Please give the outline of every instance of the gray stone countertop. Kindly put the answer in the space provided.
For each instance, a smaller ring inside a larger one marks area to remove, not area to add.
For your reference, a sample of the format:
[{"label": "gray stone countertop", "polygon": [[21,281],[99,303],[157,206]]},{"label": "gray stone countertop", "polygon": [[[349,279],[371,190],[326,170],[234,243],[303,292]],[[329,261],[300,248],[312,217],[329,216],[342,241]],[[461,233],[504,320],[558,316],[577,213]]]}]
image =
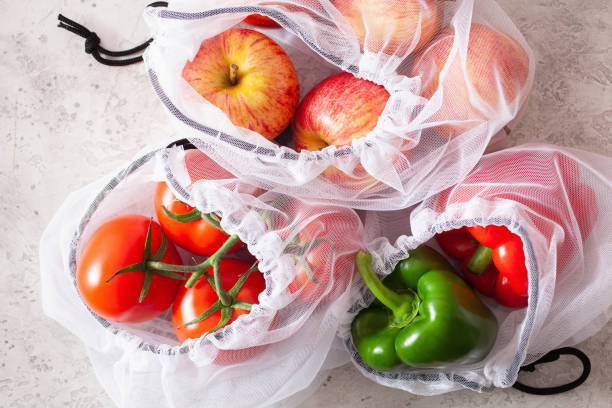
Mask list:
[{"label": "gray stone countertop", "polygon": [[[0,407],[112,407],[113,403],[98,384],[80,340],[41,312],[38,246],[41,233],[67,194],[123,165],[142,147],[168,139],[172,129],[163,108],[153,92],[141,65],[115,69],[96,64],[83,50],[83,40],[56,28],[56,15],[60,11],[95,30],[110,48],[129,48],[148,35],[140,13],[148,1],[90,0],[0,1],[0,136],[5,143],[0,150],[0,253]],[[540,141],[612,155],[612,7],[608,0],[502,0],[498,1],[526,37],[538,57],[534,89],[526,113],[513,132],[512,144]],[[349,365],[334,369],[321,387],[301,406],[402,407],[515,406],[612,407],[612,322],[605,329],[578,346],[590,356],[594,368],[586,383],[573,392],[545,398],[523,394],[510,388],[485,394],[461,391],[434,397],[419,397],[373,384]],[[541,370],[552,377],[569,369],[567,360]]]}]

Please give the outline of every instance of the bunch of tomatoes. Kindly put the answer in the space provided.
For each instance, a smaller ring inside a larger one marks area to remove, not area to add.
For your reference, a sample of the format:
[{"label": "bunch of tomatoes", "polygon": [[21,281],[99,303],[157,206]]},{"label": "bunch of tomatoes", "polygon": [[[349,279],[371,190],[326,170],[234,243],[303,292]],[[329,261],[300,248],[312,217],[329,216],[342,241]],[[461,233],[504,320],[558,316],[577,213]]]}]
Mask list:
[{"label": "bunch of tomatoes", "polygon": [[[236,258],[227,258],[226,254],[239,250],[243,245],[236,236],[230,236],[221,229],[218,217],[213,214],[202,214],[196,209],[176,199],[165,183],[161,182],[157,187],[154,200],[158,223],[142,215],[122,215],[105,222],[93,234],[86,244],[77,266],[76,277],[77,287],[85,303],[98,315],[108,320],[127,323],[138,323],[155,318],[172,306],[172,322],[178,339],[182,342],[189,338],[197,338],[206,333],[229,324],[242,314],[248,313],[252,304],[258,303],[258,296],[265,288],[265,281],[257,266]],[[196,255],[209,257],[203,263],[191,266],[182,264],[176,245]]]},{"label": "bunch of tomatoes", "polygon": [[[177,338],[182,342],[189,338],[197,338],[226,326],[242,315],[250,312],[252,305],[259,303],[259,294],[266,289],[266,282],[255,258],[247,252],[237,235],[228,235],[221,227],[219,217],[214,213],[204,213],[177,199],[164,181],[157,184],[154,202],[158,222],[142,215],[122,215],[105,222],[95,231],[87,242],[77,263],[76,280],[81,297],[93,312],[110,321],[129,323],[141,322],[155,318],[172,306],[172,322]],[[271,214],[265,211],[260,214],[269,230],[275,232],[283,242],[283,254],[287,254],[295,260],[295,270],[289,271],[291,279],[285,288],[297,301],[310,304],[334,299],[349,286],[354,272],[352,261],[357,248],[354,242],[361,242],[363,230],[358,216],[351,210],[326,206],[309,206],[282,195],[271,207],[279,208]],[[202,263],[184,264],[175,246],[180,247],[194,255],[205,257]]]}]

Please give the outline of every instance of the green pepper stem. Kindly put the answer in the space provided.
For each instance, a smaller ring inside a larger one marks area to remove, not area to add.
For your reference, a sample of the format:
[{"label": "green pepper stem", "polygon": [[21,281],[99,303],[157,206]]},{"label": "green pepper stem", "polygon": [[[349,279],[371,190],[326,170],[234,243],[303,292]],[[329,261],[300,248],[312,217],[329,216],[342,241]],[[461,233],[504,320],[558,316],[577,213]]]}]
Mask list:
[{"label": "green pepper stem", "polygon": [[488,269],[492,262],[492,249],[485,246],[481,244],[479,244],[476,250],[472,255],[466,266],[467,270],[476,275],[481,275]]},{"label": "green pepper stem", "polygon": [[416,296],[409,293],[405,293],[399,294],[393,291],[383,284],[381,280],[376,275],[371,267],[371,262],[372,258],[370,254],[364,251],[359,251],[356,255],[355,261],[358,271],[366,284],[371,291],[379,301],[393,312],[397,321],[404,324],[412,320],[418,311],[418,305],[419,301]]}]

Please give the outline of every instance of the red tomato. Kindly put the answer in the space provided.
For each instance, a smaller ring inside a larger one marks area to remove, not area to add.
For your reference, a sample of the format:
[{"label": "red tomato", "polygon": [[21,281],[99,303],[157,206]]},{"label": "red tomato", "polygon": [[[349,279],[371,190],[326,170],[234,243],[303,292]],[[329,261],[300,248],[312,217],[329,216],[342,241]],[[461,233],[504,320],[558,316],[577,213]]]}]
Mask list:
[{"label": "red tomato", "polygon": [[351,209],[326,205],[308,205],[297,199],[278,197],[277,211],[265,214],[269,225],[287,244],[286,252],[293,254],[296,261],[295,277],[286,288],[300,300],[309,302],[324,301],[335,297],[347,287],[354,273],[354,256],[363,243],[363,226],[357,214]]},{"label": "red tomato", "polygon": [[[220,322],[221,312],[217,311],[207,318],[199,322],[180,327],[178,327],[198,317],[213,305],[218,299],[216,292],[205,278],[200,278],[192,288],[181,287],[176,297],[172,311],[172,319],[176,335],[181,342],[189,338],[198,338],[212,329]],[[220,265],[221,286],[227,291],[231,289],[241,276],[248,271],[251,265],[236,259],[227,258],[221,260]],[[265,280],[260,272],[254,270],[250,275],[236,296],[237,300],[253,304],[258,303],[258,296],[265,288]],[[233,309],[233,314],[227,325],[232,322],[241,315],[250,312],[242,309]],[[213,272],[212,266],[207,272],[212,276]]]},{"label": "red tomato", "polygon": [[[317,301],[327,290],[331,295],[336,288],[342,290],[346,285],[346,274],[342,273],[338,273],[336,277],[332,275],[333,258],[334,254],[331,243],[327,242],[323,242],[310,249],[297,265],[297,270],[294,280],[288,285],[288,290],[302,300],[309,301]],[[335,287],[329,288],[330,284]]]},{"label": "red tomato", "polygon": [[[213,254],[221,247],[229,236],[203,219],[200,219],[186,223],[179,222],[172,219],[164,212],[162,207],[164,206],[171,212],[177,214],[186,214],[194,208],[178,200],[167,186],[165,182],[160,182],[157,187],[154,201],[156,214],[165,234],[175,243],[181,247],[195,254],[200,255],[209,256]],[[243,244],[239,243],[230,250],[230,253],[238,249]]]},{"label": "red tomato", "polygon": [[[77,266],[76,277],[77,287],[85,303],[96,313],[106,319],[119,322],[141,322],[154,318],[166,310],[172,303],[182,281],[159,275],[154,273],[147,294],[139,304],[139,297],[144,281],[145,273],[141,271],[125,273],[115,276],[109,283],[105,282],[116,272],[125,267],[142,261],[147,233],[150,221],[147,217],[139,215],[124,215],[112,219],[103,224],[95,231],[86,244]],[[172,242],[167,242],[167,249],[160,262],[172,264],[183,264]],[[159,225],[153,221],[151,235],[151,255],[155,254],[161,243],[162,232]]]},{"label": "red tomato", "polygon": [[[299,241],[303,244],[314,243],[297,265],[296,276],[287,288],[290,292],[296,294],[297,298],[303,301],[325,301],[335,298],[345,289],[352,279],[355,270],[353,260],[356,252],[362,244],[363,238],[363,230],[361,222],[356,213],[352,210],[338,207],[308,207],[304,206],[295,218],[303,223],[296,228],[302,228],[298,235]],[[305,266],[304,261],[309,265],[311,276]],[[304,220],[311,220],[307,224],[303,225]]]}]

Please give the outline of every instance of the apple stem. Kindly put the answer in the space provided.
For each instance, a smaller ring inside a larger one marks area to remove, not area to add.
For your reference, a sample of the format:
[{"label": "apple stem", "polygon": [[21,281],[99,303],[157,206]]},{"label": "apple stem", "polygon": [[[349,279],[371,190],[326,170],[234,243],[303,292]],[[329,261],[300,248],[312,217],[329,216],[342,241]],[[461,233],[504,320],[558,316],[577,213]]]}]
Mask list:
[{"label": "apple stem", "polygon": [[229,73],[230,82],[232,85],[236,85],[237,81],[237,76],[238,66],[234,64],[231,64],[230,67],[230,75]]}]

